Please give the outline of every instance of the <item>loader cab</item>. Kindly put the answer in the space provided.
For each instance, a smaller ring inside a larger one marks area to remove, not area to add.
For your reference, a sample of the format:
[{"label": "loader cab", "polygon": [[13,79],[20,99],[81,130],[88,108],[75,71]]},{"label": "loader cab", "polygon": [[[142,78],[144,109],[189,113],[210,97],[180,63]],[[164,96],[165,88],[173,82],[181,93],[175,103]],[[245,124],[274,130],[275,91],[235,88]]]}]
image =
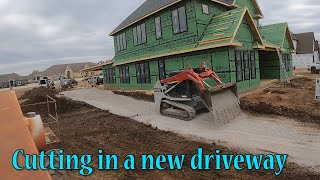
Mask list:
[{"label": "loader cab", "polygon": [[198,88],[194,83],[193,81],[187,80],[177,85],[175,84],[170,84],[168,88],[169,89],[174,86],[176,85],[176,87],[172,90],[169,93],[169,94],[171,97],[184,98],[192,98],[199,95],[200,94],[200,90]]}]

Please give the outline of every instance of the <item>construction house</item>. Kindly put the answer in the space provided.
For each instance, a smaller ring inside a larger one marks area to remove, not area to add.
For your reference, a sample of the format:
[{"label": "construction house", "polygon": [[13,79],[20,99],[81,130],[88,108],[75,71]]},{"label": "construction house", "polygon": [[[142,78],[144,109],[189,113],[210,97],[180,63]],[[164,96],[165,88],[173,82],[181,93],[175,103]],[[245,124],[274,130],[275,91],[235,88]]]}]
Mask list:
[{"label": "construction house", "polygon": [[313,65],[320,62],[320,54],[319,43],[315,38],[314,32],[306,32],[308,33],[293,34],[293,40],[295,48],[295,53],[294,51],[292,55],[293,59],[293,67],[296,69],[311,68],[309,67]]},{"label": "construction house", "polygon": [[[259,87],[261,78],[282,78],[282,56],[286,61],[288,71],[292,71],[291,53],[292,40],[286,23],[281,25],[281,32],[277,31],[277,40],[268,35],[274,29],[268,27],[262,32],[259,23],[259,19],[263,18],[263,14],[256,0],[161,0],[147,0],[115,29],[110,35],[114,37],[115,56],[114,63],[103,67],[105,88],[110,89],[133,90],[152,90],[157,81],[167,78],[170,72],[193,67],[199,67],[203,61],[218,74],[224,83],[237,82],[238,91],[242,91]],[[208,84],[213,85],[216,83],[208,81]],[[274,72],[275,76],[268,76]],[[265,40],[262,35],[263,32]]]},{"label": "construction house", "polygon": [[[282,23],[278,24],[275,24],[263,26],[260,27],[260,33],[264,40],[265,49],[260,51],[259,50],[260,68],[261,79],[284,79],[284,72],[286,71],[289,76],[293,76],[292,59],[291,53],[293,52],[294,46],[291,34],[287,23]],[[275,49],[279,49],[281,52],[282,59],[285,67],[285,71],[282,70],[280,60],[279,62],[279,57],[278,53]]]}]

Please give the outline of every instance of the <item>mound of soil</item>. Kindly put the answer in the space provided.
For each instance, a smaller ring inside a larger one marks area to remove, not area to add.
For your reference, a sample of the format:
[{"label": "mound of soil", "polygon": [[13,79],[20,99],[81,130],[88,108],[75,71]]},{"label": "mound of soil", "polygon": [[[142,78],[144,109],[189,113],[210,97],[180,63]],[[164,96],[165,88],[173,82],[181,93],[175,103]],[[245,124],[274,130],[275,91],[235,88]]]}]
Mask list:
[{"label": "mound of soil", "polygon": [[122,95],[134,98],[135,99],[142,100],[150,102],[154,102],[154,96],[150,94],[150,95],[145,93],[139,92],[131,92],[117,91],[113,91],[114,94]]},{"label": "mound of soil", "polygon": [[[71,111],[76,110],[87,107],[89,105],[83,102],[79,102],[67,99],[63,97],[59,98],[57,96],[56,97],[57,93],[56,91],[52,91],[47,88],[43,87],[39,87],[26,92],[25,94],[20,97],[20,100],[27,100],[22,104],[22,110],[24,113],[31,112],[35,112],[43,117],[47,116],[48,114],[48,109],[47,104],[36,105],[32,106],[23,106],[24,105],[40,103],[47,102],[47,96],[49,96],[56,100],[57,108],[57,113],[60,114],[66,113]],[[54,113],[54,104],[50,104],[50,111],[53,115]]]},{"label": "mound of soil", "polygon": [[241,99],[241,105],[242,109],[265,114],[271,114],[287,116],[287,117],[294,118],[303,122],[309,122],[316,123],[320,124],[320,102],[315,100],[315,80],[310,78],[302,77],[294,78],[289,84],[279,83],[272,87],[270,87],[252,94],[249,94]]},{"label": "mound of soil", "polygon": [[56,97],[54,96],[58,93],[56,91],[52,91],[45,87],[37,87],[39,88],[35,88],[24,93],[19,99],[22,100],[28,99],[29,102],[34,103],[43,102],[47,101],[47,96]]},{"label": "mound of soil", "polygon": [[[198,147],[202,147],[205,153],[213,153],[216,149],[220,149],[224,154],[233,154],[240,153],[234,150],[214,144],[209,144],[188,139],[171,132],[165,132],[128,118],[112,114],[108,111],[104,111],[93,107],[88,107],[78,110],[71,111],[60,116],[60,123],[61,143],[50,145],[49,149],[62,149],[69,154],[97,154],[98,150],[102,149],[105,154],[117,154],[120,162],[124,162],[124,157],[128,154],[133,154],[136,158],[136,171],[130,171],[123,170],[123,164],[119,163],[119,170],[113,171],[97,171],[97,156],[93,156],[93,161],[91,165],[94,169],[94,173],[87,178],[95,180],[96,179],[258,179],[317,179],[319,176],[311,172],[292,163],[287,163],[283,174],[276,178],[272,171],[251,171],[245,170],[241,171],[237,171],[232,168],[228,171],[194,171],[190,168],[190,161],[186,161],[182,171],[171,171],[167,170],[159,171],[146,171],[140,170],[141,164],[141,154],[152,154],[155,156],[161,154],[186,154],[186,159],[189,159],[195,154]],[[69,171],[71,179],[81,179],[78,171]]]}]

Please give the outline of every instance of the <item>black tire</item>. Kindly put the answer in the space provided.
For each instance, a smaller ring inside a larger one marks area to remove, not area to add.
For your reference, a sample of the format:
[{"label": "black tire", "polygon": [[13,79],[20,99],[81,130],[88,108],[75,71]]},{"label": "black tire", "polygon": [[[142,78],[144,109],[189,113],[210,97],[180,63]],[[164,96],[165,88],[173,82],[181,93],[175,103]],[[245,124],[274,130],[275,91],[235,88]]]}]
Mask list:
[{"label": "black tire", "polygon": [[311,67],[311,74],[317,74],[317,72],[316,67]]}]

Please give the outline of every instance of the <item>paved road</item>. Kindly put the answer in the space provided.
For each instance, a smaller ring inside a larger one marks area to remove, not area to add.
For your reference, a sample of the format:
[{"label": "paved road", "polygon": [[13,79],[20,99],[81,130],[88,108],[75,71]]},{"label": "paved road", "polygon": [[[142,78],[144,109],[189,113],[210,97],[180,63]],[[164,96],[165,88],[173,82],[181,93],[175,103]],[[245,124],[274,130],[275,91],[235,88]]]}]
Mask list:
[{"label": "paved road", "polygon": [[232,122],[222,127],[216,128],[208,119],[208,114],[201,114],[195,120],[188,122],[182,121],[161,116],[156,111],[153,103],[136,100],[129,97],[116,95],[111,92],[95,89],[82,89],[73,91],[63,92],[65,96],[75,100],[82,101],[104,110],[108,110],[112,113],[123,116],[130,117],[135,120],[147,124],[151,124],[152,126],[162,130],[175,132],[184,136],[203,139],[209,142],[219,142],[219,144],[233,148],[238,148],[253,153],[274,153],[289,154],[290,160],[299,164],[313,169],[320,172],[320,130],[311,126],[307,126],[295,121],[280,117],[273,118],[265,116],[256,116],[244,113]]}]

